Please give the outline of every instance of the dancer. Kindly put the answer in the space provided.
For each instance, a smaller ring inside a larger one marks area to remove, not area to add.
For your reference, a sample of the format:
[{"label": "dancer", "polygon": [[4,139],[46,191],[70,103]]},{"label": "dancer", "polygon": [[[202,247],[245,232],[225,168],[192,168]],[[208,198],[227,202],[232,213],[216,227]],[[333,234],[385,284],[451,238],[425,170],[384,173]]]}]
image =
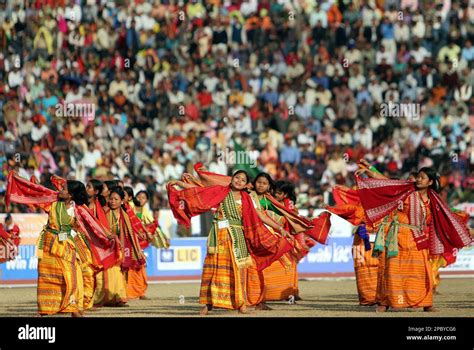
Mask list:
[{"label": "dancer", "polygon": [[123,207],[125,195],[122,188],[115,186],[109,190],[108,208],[106,211],[106,217],[110,227],[112,235],[118,237],[121,243],[123,258],[121,265],[114,266],[104,271],[102,284],[96,288],[96,295],[95,302],[98,304],[120,307],[130,306],[127,304],[126,283],[126,273],[131,269],[140,269],[145,263],[145,258],[140,247],[139,240],[136,232],[133,227],[129,216]]},{"label": "dancer", "polygon": [[[80,316],[84,308],[84,300],[88,308],[88,292],[84,293],[82,270],[82,264],[89,263],[86,252],[90,249],[97,265],[106,267],[116,262],[117,256],[117,242],[108,238],[104,230],[91,214],[85,205],[87,201],[87,196],[84,184],[71,180],[63,184],[60,192],[51,190],[23,179],[10,171],[6,195],[6,204],[8,208],[10,201],[22,204],[34,205],[43,209],[48,213],[48,221],[40,235],[38,243],[38,314],[43,315],[61,313],[70,313],[74,316]],[[85,243],[85,239],[90,243],[89,247]]]},{"label": "dancer", "polygon": [[[248,269],[248,276],[250,283],[248,284],[247,295],[252,303],[256,303],[258,309],[268,309],[267,305],[263,303],[265,296],[265,283],[261,277],[268,270],[275,272],[275,268],[283,274],[283,270],[279,266],[285,266],[285,271],[296,270],[296,266],[294,264],[307,254],[310,248],[315,245],[315,242],[326,243],[330,227],[329,212],[322,213],[319,217],[310,220],[297,214],[294,206],[287,200],[282,199],[283,204],[277,201],[268,191],[265,195],[265,203],[263,205],[273,210],[265,210],[264,213],[271,218],[275,218],[272,222],[283,222],[285,226],[285,231],[291,230],[290,241],[289,241],[292,246],[291,252],[281,257],[279,263],[272,263],[273,267],[269,267],[257,275],[252,269]],[[217,174],[206,171],[201,163],[198,163],[193,167],[199,176],[199,179],[187,173],[183,174],[183,182],[193,186],[203,187],[217,184],[228,185],[232,179],[228,176]],[[281,300],[277,294],[281,288],[274,288],[270,287],[270,294],[266,296],[273,300]],[[294,299],[290,293],[289,297],[291,302],[300,298],[296,294]],[[286,278],[291,278],[293,284],[293,274],[285,274]],[[259,200],[255,199],[257,206]],[[275,209],[279,214],[274,213]],[[251,192],[254,196],[256,192]],[[273,226],[267,226],[271,229]],[[274,274],[270,271],[270,275]],[[294,278],[297,279],[296,274]]]},{"label": "dancer", "polygon": [[4,224],[0,224],[0,264],[7,261],[14,260],[17,255],[21,239],[20,238],[20,230],[18,225],[14,224],[11,214],[8,213],[5,217]]},{"label": "dancer", "polygon": [[[200,303],[204,305],[201,311],[201,315],[205,315],[215,307],[230,309],[237,309],[242,313],[248,313],[248,302],[245,297],[246,285],[246,268],[255,264],[259,271],[270,265],[284,254],[291,250],[291,246],[286,238],[277,236],[268,231],[264,224],[272,225],[271,221],[261,213],[255,210],[255,205],[245,189],[250,180],[245,171],[239,170],[232,176],[230,185],[217,185],[206,187],[199,187],[180,181],[169,182],[167,186],[170,205],[174,215],[179,222],[189,227],[191,217],[216,208],[213,225],[209,234],[208,249],[204,264],[201,284]],[[175,189],[173,185],[177,185],[185,189],[180,191]],[[279,231],[284,235],[289,234],[281,227]]]},{"label": "dancer", "polygon": [[472,242],[468,229],[459,217],[452,212],[436,193],[439,188],[439,180],[433,168],[423,168],[419,170],[415,183],[403,180],[391,180],[364,167],[356,171],[356,175],[366,174],[373,179],[357,178],[359,197],[369,223],[375,227],[377,234],[373,253],[381,255],[379,270],[377,292],[377,312],[383,312],[390,308],[423,307],[425,311],[434,311],[432,296],[433,287],[432,268],[428,259],[429,255],[442,255],[446,257],[453,254],[454,250],[464,247]]},{"label": "dancer", "polygon": [[[248,292],[249,297],[254,296],[258,296],[261,291],[260,301],[255,308],[265,310],[272,310],[264,301],[277,301],[290,299],[292,303],[298,294],[297,277],[297,273],[296,269],[298,260],[297,256],[290,254],[285,254],[277,261],[273,263],[259,274],[249,273],[248,280],[249,287]],[[253,183],[253,190],[251,196],[256,204],[256,209],[271,219],[276,227],[285,227],[285,230],[292,230],[286,219],[273,203],[277,200],[270,196],[274,189],[275,185],[269,174],[265,173],[259,173]],[[292,239],[290,242],[295,249],[303,250],[297,241],[291,235]],[[275,231],[273,227],[269,227],[271,232],[278,235]]]},{"label": "dancer", "polygon": [[[146,266],[142,265],[140,269],[129,269],[127,277],[127,295],[128,299],[134,299],[138,298],[142,300],[147,300],[146,293],[148,285],[146,271]],[[125,201],[132,208],[133,208],[136,215],[144,224],[148,218],[148,209],[146,206],[148,199],[148,194],[144,191],[140,191],[134,201],[133,189],[128,186],[124,188],[126,196]],[[140,242],[141,249],[145,249],[148,245],[148,239]],[[144,211],[146,219],[144,219],[143,213]]]}]

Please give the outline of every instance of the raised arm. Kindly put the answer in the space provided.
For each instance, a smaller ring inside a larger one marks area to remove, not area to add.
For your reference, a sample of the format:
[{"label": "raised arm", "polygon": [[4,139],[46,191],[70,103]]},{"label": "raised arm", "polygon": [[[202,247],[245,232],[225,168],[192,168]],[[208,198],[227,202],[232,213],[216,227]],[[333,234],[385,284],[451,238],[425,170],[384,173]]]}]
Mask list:
[{"label": "raised arm", "polygon": [[377,169],[368,162],[368,161],[364,159],[360,159],[359,163],[359,167],[360,167],[355,173],[356,176],[360,176],[361,174],[365,174],[371,178],[378,179],[389,179],[389,178],[377,171]]},{"label": "raised arm", "polygon": [[176,185],[182,188],[186,189],[196,187],[196,185],[191,184],[183,182],[184,181],[178,180],[172,180],[174,181],[170,181],[171,186],[172,185]]}]

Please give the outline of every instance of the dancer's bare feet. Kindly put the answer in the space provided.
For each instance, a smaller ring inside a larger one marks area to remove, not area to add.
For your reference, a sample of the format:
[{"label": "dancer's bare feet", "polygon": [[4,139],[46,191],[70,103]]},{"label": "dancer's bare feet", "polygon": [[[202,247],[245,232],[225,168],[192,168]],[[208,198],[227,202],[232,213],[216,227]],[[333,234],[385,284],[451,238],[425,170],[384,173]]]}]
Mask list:
[{"label": "dancer's bare feet", "polygon": [[388,307],[383,305],[379,305],[379,307],[378,305],[375,311],[378,313],[385,312],[388,310]]},{"label": "dancer's bare feet", "polygon": [[262,303],[256,305],[255,310],[264,311],[268,311],[273,310],[272,308],[267,305],[267,304],[262,302]]},{"label": "dancer's bare feet", "polygon": [[151,299],[146,296],[140,296],[139,299],[142,300],[149,300]]},{"label": "dancer's bare feet", "polygon": [[203,316],[207,315],[212,309],[212,305],[208,305],[210,304],[203,306],[201,310],[200,311],[200,315]]},{"label": "dancer's bare feet", "polygon": [[239,308],[239,313],[244,314],[248,314],[252,313],[248,310],[247,306],[244,305]]},{"label": "dancer's bare feet", "polygon": [[425,307],[423,308],[424,312],[438,312],[438,310],[432,306],[428,306],[430,307]]},{"label": "dancer's bare feet", "polygon": [[115,307],[130,307],[130,305],[125,302],[117,302],[115,305]]},{"label": "dancer's bare feet", "polygon": [[80,317],[84,317],[84,315],[80,312],[72,312],[71,315],[71,317],[76,318]]}]

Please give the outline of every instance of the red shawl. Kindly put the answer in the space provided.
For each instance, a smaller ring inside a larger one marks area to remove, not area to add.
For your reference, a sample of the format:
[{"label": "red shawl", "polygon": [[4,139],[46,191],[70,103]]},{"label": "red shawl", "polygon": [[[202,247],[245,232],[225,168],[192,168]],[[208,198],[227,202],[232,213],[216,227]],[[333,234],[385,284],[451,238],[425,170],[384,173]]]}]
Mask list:
[{"label": "red shawl", "polygon": [[124,207],[127,214],[130,220],[132,228],[138,239],[139,244],[142,249],[148,248],[149,242],[147,232],[153,235],[154,231],[150,233],[147,228],[140,219],[139,219],[134,210],[128,203],[124,203]]},{"label": "red shawl", "polygon": [[10,239],[10,235],[4,228],[2,224],[0,224],[0,237],[6,239]]},{"label": "red shawl", "polygon": [[[137,226],[137,222],[129,215],[128,211],[121,209],[120,222],[121,228],[122,228],[121,232],[123,241],[123,248],[125,253],[124,258],[121,265],[123,270],[127,270],[131,268],[137,270],[141,268],[146,262],[145,257],[141,250],[140,242],[140,238],[143,232],[138,233],[137,229],[138,230],[142,230],[143,225]],[[133,213],[138,221],[139,221],[138,217]],[[130,210],[131,208],[129,205],[128,207]]]},{"label": "red shawl", "polygon": [[7,209],[11,202],[30,205],[34,205],[42,208],[46,208],[50,207],[51,203],[58,199],[58,192],[49,189],[38,184],[35,184],[20,177],[11,170],[8,175],[7,182],[8,182],[5,197],[5,202]]},{"label": "red shawl", "polygon": [[[327,243],[330,226],[330,214],[326,212],[322,213],[319,217],[311,219],[298,215],[296,208],[289,206],[287,207],[279,202],[273,197],[271,195],[267,195],[272,204],[278,209],[287,220],[294,234],[298,234],[302,233],[307,236],[322,244],[326,244]],[[185,182],[193,184],[197,186],[207,186],[218,185],[229,186],[232,177],[209,172],[203,170],[203,163],[198,163],[193,166],[199,177],[198,181],[192,178],[183,178]],[[306,244],[312,246],[315,244]]]},{"label": "red shawl", "polygon": [[[419,249],[429,248],[430,255],[447,255],[452,254],[457,249],[462,248],[472,243],[474,239],[470,236],[468,226],[463,222],[462,218],[454,213],[434,190],[430,189],[428,191],[432,221],[427,235],[420,232],[414,237]],[[420,216],[416,214],[417,206],[412,204],[416,202],[416,189],[414,183],[410,181],[400,180],[392,180],[364,179],[358,178],[358,191],[360,199],[368,220],[372,223],[374,223],[389,214],[408,198],[410,205],[410,212],[408,216],[411,225],[418,225]]]},{"label": "red shawl", "polygon": [[102,225],[110,231],[110,227],[107,219],[105,213],[104,209],[97,197],[95,200],[94,206],[95,212],[94,211],[95,216]]},{"label": "red shawl", "polygon": [[[262,270],[270,265],[292,249],[292,247],[286,238],[278,237],[270,232],[261,220],[253,205],[251,198],[247,192],[241,191],[242,205],[243,229],[248,249],[256,263],[258,271]],[[172,185],[168,184],[167,187],[170,206],[175,217],[179,222],[189,228],[191,217],[204,213],[214,208],[218,208],[219,204],[223,201],[230,191],[230,187],[218,185],[206,187],[195,187],[178,191]]]},{"label": "red shawl", "polygon": [[[110,237],[110,232],[99,223],[95,218],[92,212],[84,205],[75,205],[76,220],[90,243],[90,249],[97,263],[104,266],[104,268],[112,267],[120,258],[120,248],[117,239]],[[58,192],[26,180],[10,172],[8,176],[8,182],[5,200],[8,206],[10,201],[22,204],[27,204],[36,206],[41,208],[48,212],[52,203],[58,200]]]},{"label": "red shawl", "polygon": [[332,191],[334,199],[336,203],[336,205],[349,204],[360,205],[360,199],[358,193],[356,189],[351,189],[345,186],[339,185],[335,185]]},{"label": "red shawl", "polygon": [[10,239],[15,245],[15,246],[19,246],[20,242],[20,230],[18,226],[19,225],[14,224],[11,230],[9,231],[5,228],[3,224],[0,224],[0,237],[2,237],[6,239]]}]

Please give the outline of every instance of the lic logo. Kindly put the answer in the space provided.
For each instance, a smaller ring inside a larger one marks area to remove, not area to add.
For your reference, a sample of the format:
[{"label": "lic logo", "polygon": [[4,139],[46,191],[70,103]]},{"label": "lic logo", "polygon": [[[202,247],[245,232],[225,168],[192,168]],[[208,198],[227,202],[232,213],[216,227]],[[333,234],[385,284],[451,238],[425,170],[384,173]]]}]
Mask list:
[{"label": "lic logo", "polygon": [[170,250],[161,250],[160,255],[160,261],[163,262],[173,262],[174,260],[174,250],[172,249],[168,249]]}]

